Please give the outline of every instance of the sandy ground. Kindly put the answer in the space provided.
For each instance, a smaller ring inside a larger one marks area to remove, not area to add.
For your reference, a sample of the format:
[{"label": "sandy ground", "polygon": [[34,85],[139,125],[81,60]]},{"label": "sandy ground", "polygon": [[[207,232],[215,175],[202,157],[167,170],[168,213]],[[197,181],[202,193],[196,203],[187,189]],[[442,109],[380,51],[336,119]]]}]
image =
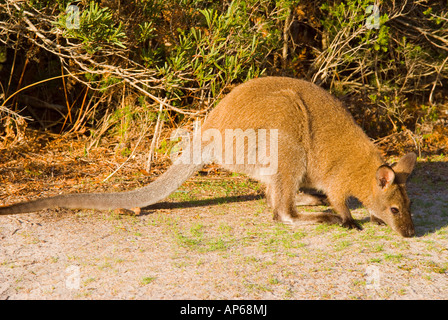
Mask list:
[{"label": "sandy ground", "polygon": [[[353,208],[353,215],[364,227],[363,231],[347,230],[337,226],[316,225],[292,228],[274,222],[262,196],[262,189],[255,183],[241,176],[215,179],[208,183],[207,178],[195,176],[166,202],[145,210],[138,216],[122,215],[112,212],[49,210],[33,214],[0,217],[0,299],[448,299],[448,159],[419,163],[409,183],[409,193],[412,200],[417,237],[405,239],[395,234],[387,227],[370,224],[365,208]],[[3,203],[13,201],[2,186]]]}]

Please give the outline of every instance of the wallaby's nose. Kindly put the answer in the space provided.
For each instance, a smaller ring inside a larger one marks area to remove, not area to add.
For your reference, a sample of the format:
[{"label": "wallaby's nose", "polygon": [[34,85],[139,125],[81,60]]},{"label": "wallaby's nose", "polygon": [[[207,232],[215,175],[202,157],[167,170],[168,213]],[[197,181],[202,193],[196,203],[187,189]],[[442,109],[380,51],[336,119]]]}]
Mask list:
[{"label": "wallaby's nose", "polygon": [[413,237],[415,235],[415,231],[414,226],[411,226],[406,229],[405,229],[403,234],[401,234],[405,237]]}]

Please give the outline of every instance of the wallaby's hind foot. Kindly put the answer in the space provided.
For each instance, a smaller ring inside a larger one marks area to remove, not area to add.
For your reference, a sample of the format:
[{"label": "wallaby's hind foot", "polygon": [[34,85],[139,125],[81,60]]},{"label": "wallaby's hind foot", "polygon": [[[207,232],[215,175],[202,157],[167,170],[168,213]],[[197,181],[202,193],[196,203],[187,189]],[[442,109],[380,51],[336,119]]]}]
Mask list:
[{"label": "wallaby's hind foot", "polygon": [[292,216],[288,219],[282,220],[279,215],[274,216],[274,220],[281,222],[285,224],[296,226],[310,225],[315,224],[326,224],[333,225],[335,224],[342,225],[342,218],[334,213],[328,212],[311,212],[309,213],[300,213],[293,217]]},{"label": "wallaby's hind foot", "polygon": [[281,222],[285,224],[295,224],[295,220],[299,217],[299,215],[293,201],[291,196],[288,200],[283,203],[279,205],[273,207],[273,220],[276,221]]},{"label": "wallaby's hind foot", "polygon": [[329,225],[337,224],[341,225],[342,224],[342,220],[340,216],[331,212],[310,212],[306,213],[300,213],[298,219],[298,223],[309,222],[313,223],[326,224],[331,224]]},{"label": "wallaby's hind foot", "polygon": [[[271,185],[267,187],[267,202],[273,207],[273,219],[288,225],[304,225],[325,223],[326,224],[336,224],[343,225],[344,221],[341,216],[332,212],[312,212],[302,213],[297,211],[296,204],[299,203],[302,205],[324,205],[326,197],[304,193],[297,194],[291,191],[297,189],[292,185],[287,185],[288,179],[278,179],[277,182],[280,181],[285,184]],[[299,179],[291,179],[296,181]]]},{"label": "wallaby's hind foot", "polygon": [[330,204],[329,203],[326,196],[325,195],[311,194],[301,192],[295,196],[295,205],[298,206],[327,206]]}]

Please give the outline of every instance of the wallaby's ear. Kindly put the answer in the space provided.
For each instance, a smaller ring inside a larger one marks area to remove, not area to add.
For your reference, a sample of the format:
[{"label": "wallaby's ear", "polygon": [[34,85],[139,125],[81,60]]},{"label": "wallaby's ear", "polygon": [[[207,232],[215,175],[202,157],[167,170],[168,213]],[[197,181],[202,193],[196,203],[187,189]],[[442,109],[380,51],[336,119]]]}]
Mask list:
[{"label": "wallaby's ear", "polygon": [[386,188],[392,184],[395,178],[395,173],[393,169],[387,165],[383,165],[378,168],[378,169],[376,173],[376,180],[378,185],[381,189],[385,189]]},{"label": "wallaby's ear", "polygon": [[414,168],[416,162],[417,156],[415,153],[411,152],[402,157],[397,163],[392,166],[396,174],[396,182],[399,184],[405,184],[408,177],[410,175]]}]

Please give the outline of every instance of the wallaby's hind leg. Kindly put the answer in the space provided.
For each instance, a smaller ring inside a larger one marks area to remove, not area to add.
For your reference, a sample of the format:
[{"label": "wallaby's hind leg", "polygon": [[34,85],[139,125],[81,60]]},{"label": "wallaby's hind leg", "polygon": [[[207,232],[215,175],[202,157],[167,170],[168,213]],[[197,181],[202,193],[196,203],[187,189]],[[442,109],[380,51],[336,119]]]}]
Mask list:
[{"label": "wallaby's hind leg", "polygon": [[330,204],[329,203],[326,196],[325,195],[315,194],[311,194],[303,192],[299,192],[295,197],[295,205],[298,206],[327,206]]},{"label": "wallaby's hind leg", "polygon": [[[280,141],[279,145],[287,146],[284,154],[278,154],[280,159],[289,159],[288,164],[284,161],[279,163],[277,174],[273,175],[267,183],[266,196],[268,205],[272,208],[274,220],[289,224],[298,225],[320,223],[339,224],[343,223],[341,217],[332,213],[328,212],[298,213],[296,206],[296,193],[301,183],[306,172],[305,162],[301,156],[306,157],[301,149],[295,149],[286,141]],[[291,159],[291,154],[297,155]]]},{"label": "wallaby's hind leg", "polygon": [[289,181],[277,177],[276,181],[268,185],[266,195],[268,205],[273,209],[273,220],[279,221],[290,224],[295,222],[294,221],[298,216],[296,208],[294,204],[294,184],[293,179],[286,179]]},{"label": "wallaby's hind leg", "polygon": [[295,205],[296,185],[293,181],[301,181],[299,180],[293,180],[294,176],[292,175],[283,179],[277,178],[275,182],[268,186],[267,191],[268,204],[270,202],[272,206],[274,215],[274,220],[289,224],[299,225],[320,223],[335,224],[342,224],[342,220],[341,217],[330,212],[321,212],[299,213]]},{"label": "wallaby's hind leg", "polygon": [[272,195],[273,197],[272,189],[271,185],[267,185],[266,188],[265,192],[266,202],[268,207],[271,208],[273,207],[273,202]]},{"label": "wallaby's hind leg", "polygon": [[[360,230],[363,228],[353,219],[347,206],[345,200],[333,199],[333,203],[331,203],[327,196],[318,194],[310,194],[302,192],[296,195],[296,205],[299,206],[301,205],[306,206],[318,206],[322,205],[329,206],[331,205],[336,214],[334,214],[327,212],[322,212],[307,214],[309,213],[299,214],[299,218],[303,221],[310,221],[314,218],[316,222],[318,222],[333,224],[338,223],[345,227],[352,229],[353,228]],[[372,220],[373,221],[377,222],[374,217]]]}]

